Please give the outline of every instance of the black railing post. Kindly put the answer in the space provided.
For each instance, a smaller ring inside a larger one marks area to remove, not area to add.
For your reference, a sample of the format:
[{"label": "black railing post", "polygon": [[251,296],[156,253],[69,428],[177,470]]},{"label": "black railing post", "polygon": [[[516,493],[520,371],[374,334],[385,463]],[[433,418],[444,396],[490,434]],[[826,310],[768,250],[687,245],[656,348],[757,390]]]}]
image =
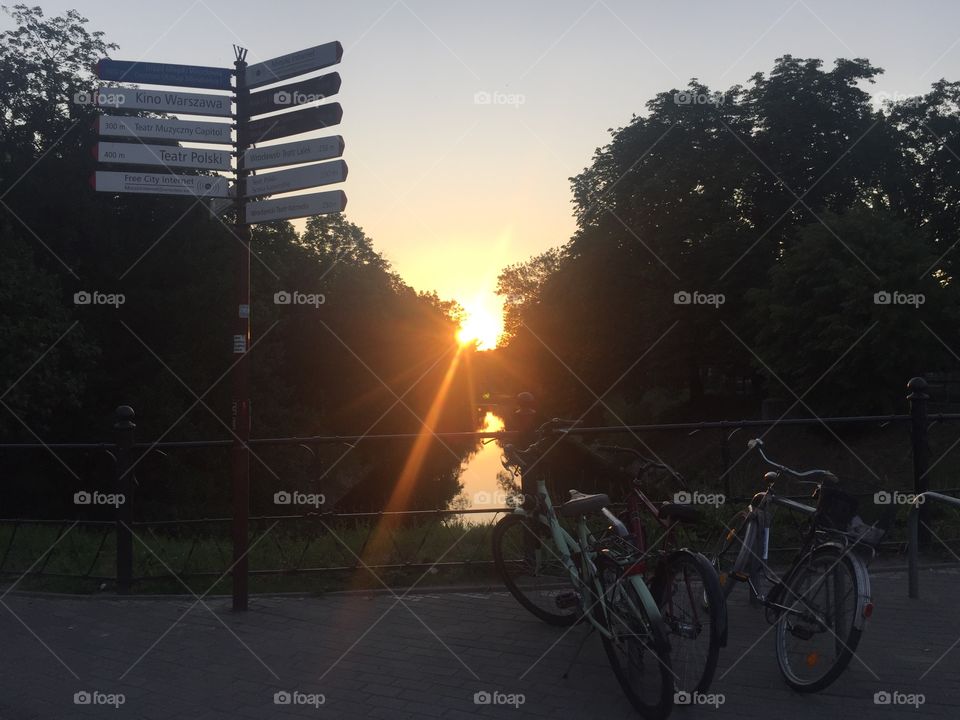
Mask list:
[{"label": "black railing post", "polygon": [[[928,490],[928,472],[930,456],[927,427],[928,427],[927,408],[929,397],[926,392],[928,385],[923,377],[914,377],[908,382],[910,414],[912,419],[911,426],[911,439],[914,479],[914,493],[919,494]],[[929,512],[925,505],[921,505],[919,513],[919,546],[925,548],[930,545]]]},{"label": "black railing post", "polygon": [[730,473],[731,467],[730,439],[726,428],[721,427],[721,438],[720,436],[721,445],[720,449],[721,453],[722,473],[721,477],[723,481],[723,491],[727,499],[732,498]]},{"label": "black railing post", "polygon": [[124,405],[116,408],[114,425],[117,459],[116,457],[114,492],[123,496],[122,502],[118,502],[116,509],[116,554],[117,592],[126,593],[131,591],[133,572],[133,537],[132,533],[134,492],[135,485],[132,464],[132,451],[134,443],[135,423],[135,414],[132,407]]}]

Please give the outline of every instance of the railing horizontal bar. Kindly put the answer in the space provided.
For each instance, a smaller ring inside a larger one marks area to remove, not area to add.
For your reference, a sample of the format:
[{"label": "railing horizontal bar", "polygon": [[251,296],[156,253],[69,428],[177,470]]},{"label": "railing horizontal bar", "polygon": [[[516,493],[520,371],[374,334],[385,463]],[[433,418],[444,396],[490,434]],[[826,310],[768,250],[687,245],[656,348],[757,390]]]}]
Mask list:
[{"label": "railing horizontal bar", "polygon": [[113,450],[117,446],[113,443],[54,443],[4,443],[0,444],[0,451],[5,450],[27,450],[31,449],[38,450]]},{"label": "railing horizontal bar", "polygon": [[[475,560],[471,561],[456,561],[433,563],[419,563],[343,566],[303,568],[299,569],[273,569],[249,570],[250,575],[292,575],[328,572],[349,572],[361,570],[384,570],[442,568],[469,567],[489,567],[495,564],[493,560]],[[194,572],[178,574],[177,577],[185,578],[192,577],[224,577],[222,572],[212,571]],[[153,581],[167,579],[172,579],[172,575],[152,575],[133,578],[134,582]]]},{"label": "railing horizontal bar", "polygon": [[0,524],[13,524],[20,523],[25,524],[48,525],[60,525],[69,524],[99,526],[115,526],[117,521],[111,520],[107,521],[95,520],[55,519],[12,518],[0,518]]},{"label": "railing horizontal bar", "polygon": [[34,577],[78,579],[105,582],[115,582],[116,578],[112,576],[86,575],[75,573],[56,573],[44,571],[34,571],[26,572],[11,570],[0,571],[0,576]]},{"label": "railing horizontal bar", "polygon": [[[655,431],[690,431],[716,429],[727,430],[781,426],[809,426],[846,424],[853,425],[863,425],[881,423],[907,423],[912,421],[911,415],[878,415],[874,416],[848,416],[821,418],[784,418],[777,420],[748,420],[608,426],[600,427],[571,428],[563,431],[572,435],[586,435],[632,433]],[[410,441],[420,437],[420,433],[396,433],[375,435],[317,436],[266,438],[251,439],[249,445],[254,446],[264,446],[338,444],[391,440]],[[234,439],[149,442],[139,442],[133,446],[139,449],[183,449],[221,447],[228,448],[234,445]],[[110,449],[116,446],[112,443],[16,443],[12,444],[0,444],[0,449]],[[519,435],[516,431],[483,432],[458,431],[432,433],[439,440],[513,439]],[[934,413],[927,416],[929,422],[943,422],[960,421],[960,413]]]}]

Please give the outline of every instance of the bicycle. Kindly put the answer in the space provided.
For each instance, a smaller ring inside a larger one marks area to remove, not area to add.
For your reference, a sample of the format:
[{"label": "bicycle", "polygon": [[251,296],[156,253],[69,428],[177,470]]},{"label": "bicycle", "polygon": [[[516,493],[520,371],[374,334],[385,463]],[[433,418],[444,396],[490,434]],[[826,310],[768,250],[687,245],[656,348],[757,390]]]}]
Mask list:
[{"label": "bicycle", "polygon": [[[628,454],[640,463],[631,479],[626,508],[619,516],[620,523],[612,524],[610,529],[624,544],[629,565],[625,571],[643,573],[662,613],[670,634],[671,660],[677,692],[707,693],[715,673],[720,649],[727,643],[727,614],[726,601],[715,568],[703,554],[679,546],[675,531],[678,525],[702,525],[705,519],[697,508],[689,504],[666,502],[656,505],[642,490],[647,474],[653,470],[664,470],[682,490],[689,490],[682,476],[664,463],[646,457],[635,449],[616,446],[600,445],[595,448],[601,452]],[[649,542],[645,518],[663,533],[654,543]]]},{"label": "bicycle", "polygon": [[[746,510],[738,512],[710,555],[726,598],[738,583],[747,583],[752,598],[764,606],[767,621],[776,626],[776,654],[780,670],[788,685],[799,692],[818,692],[835,681],[850,662],[873,608],[867,564],[854,550],[863,547],[871,556],[883,535],[883,529],[855,523],[857,500],[834,486],[839,482],[832,472],[819,469],[797,471],[771,460],[764,452],[762,439],[749,440],[747,449],[756,450],[767,464],[778,470],[765,473],[766,490],[757,493]],[[774,506],[787,507],[809,518],[797,553],[783,577],[777,577],[767,564]],[[815,486],[816,507],[774,494],[774,486],[782,472]],[[773,583],[768,593],[761,590],[760,581]],[[820,476],[820,480],[803,480],[811,476]]]},{"label": "bicycle", "polygon": [[[567,626],[586,620],[600,635],[608,660],[618,681],[634,708],[644,717],[655,720],[667,717],[673,707],[674,694],[668,631],[654,599],[641,576],[623,572],[616,550],[603,545],[589,530],[586,517],[596,513],[616,519],[607,507],[610,498],[604,494],[585,494],[572,491],[570,499],[555,509],[547,490],[543,473],[536,475],[536,493],[524,495],[523,503],[495,524],[492,541],[495,566],[509,592],[525,609],[550,624]],[[561,421],[552,421],[538,429],[539,440],[523,451],[506,444],[504,466],[510,471],[530,472],[553,442],[553,431]],[[576,539],[562,527],[557,516],[576,518]]]}]

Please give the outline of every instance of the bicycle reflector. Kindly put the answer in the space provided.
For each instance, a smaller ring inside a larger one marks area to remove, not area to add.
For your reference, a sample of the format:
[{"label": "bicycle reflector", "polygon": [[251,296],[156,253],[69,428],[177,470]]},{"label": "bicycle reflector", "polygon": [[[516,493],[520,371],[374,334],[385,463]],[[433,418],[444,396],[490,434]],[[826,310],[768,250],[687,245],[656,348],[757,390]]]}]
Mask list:
[{"label": "bicycle reflector", "polygon": [[874,604],[871,602],[867,602],[864,607],[862,613],[864,618],[869,619],[872,615],[874,608]]}]

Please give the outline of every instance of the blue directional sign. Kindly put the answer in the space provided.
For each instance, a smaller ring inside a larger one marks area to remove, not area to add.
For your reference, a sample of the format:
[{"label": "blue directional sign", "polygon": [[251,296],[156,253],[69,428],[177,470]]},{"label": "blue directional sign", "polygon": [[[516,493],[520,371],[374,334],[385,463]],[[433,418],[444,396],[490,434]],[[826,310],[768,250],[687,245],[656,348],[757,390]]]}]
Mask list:
[{"label": "blue directional sign", "polygon": [[210,89],[230,90],[232,73],[231,69],[202,66],[114,60],[105,58],[98,62],[95,69],[98,77],[103,80],[159,85],[176,86]]}]

